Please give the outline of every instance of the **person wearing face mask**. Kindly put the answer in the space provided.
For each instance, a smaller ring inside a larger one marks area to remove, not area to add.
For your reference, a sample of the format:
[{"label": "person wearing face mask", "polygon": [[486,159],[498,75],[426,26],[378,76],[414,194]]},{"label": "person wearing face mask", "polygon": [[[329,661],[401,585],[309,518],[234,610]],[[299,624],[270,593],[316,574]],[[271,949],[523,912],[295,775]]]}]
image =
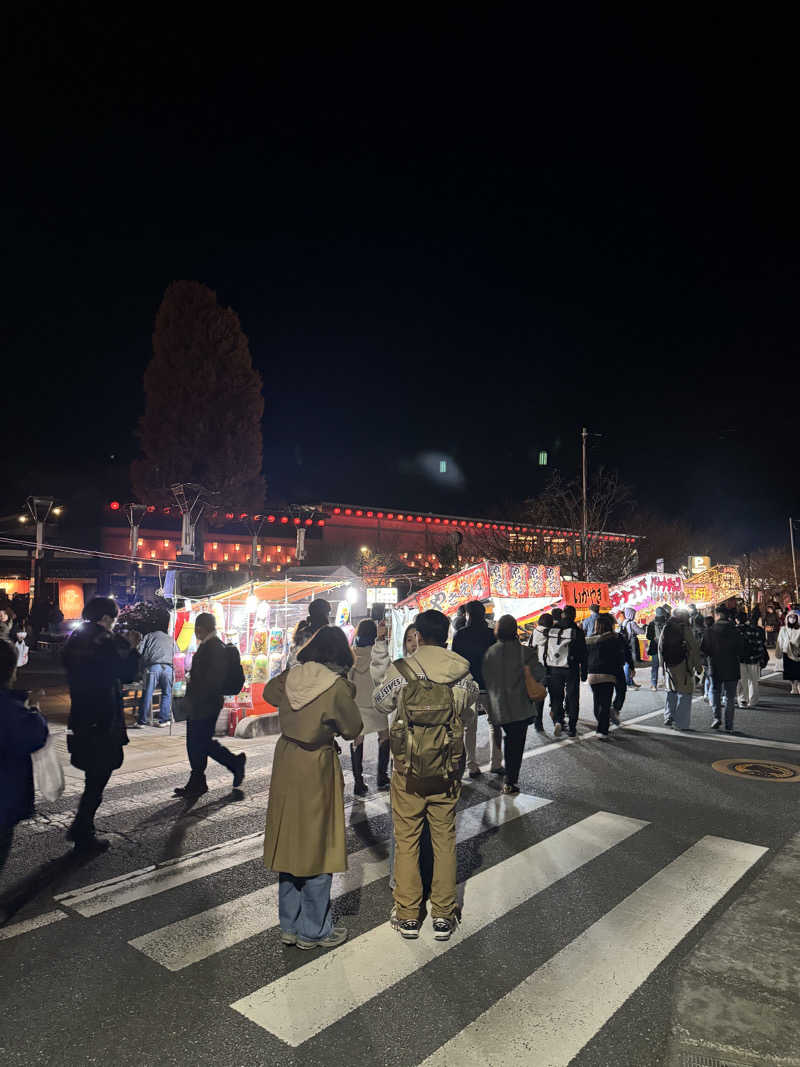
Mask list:
[{"label": "person wearing face mask", "polygon": [[778,634],[776,652],[776,657],[782,661],[783,667],[783,678],[791,683],[790,692],[795,695],[800,695],[800,617],[797,611],[793,610],[787,613],[784,623]]}]

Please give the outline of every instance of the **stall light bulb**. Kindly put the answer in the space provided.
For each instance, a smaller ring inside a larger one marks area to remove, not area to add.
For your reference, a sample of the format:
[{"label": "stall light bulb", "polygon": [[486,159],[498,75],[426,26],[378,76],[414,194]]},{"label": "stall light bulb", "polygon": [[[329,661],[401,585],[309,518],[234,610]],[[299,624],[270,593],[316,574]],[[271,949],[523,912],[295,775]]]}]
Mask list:
[{"label": "stall light bulb", "polygon": [[351,586],[347,588],[346,594],[347,600],[351,603],[355,603],[358,599],[358,590]]},{"label": "stall light bulb", "polygon": [[252,592],[247,598],[246,604],[248,612],[254,612],[258,604],[258,597]]}]

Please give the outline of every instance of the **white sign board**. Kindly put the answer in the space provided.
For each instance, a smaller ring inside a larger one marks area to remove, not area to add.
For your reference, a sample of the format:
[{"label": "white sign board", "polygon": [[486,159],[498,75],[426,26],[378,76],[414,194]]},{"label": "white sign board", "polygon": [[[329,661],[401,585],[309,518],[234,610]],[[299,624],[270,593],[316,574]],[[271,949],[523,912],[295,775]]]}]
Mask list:
[{"label": "white sign board", "polygon": [[390,587],[367,587],[366,592],[366,599],[367,607],[371,607],[374,603],[395,604],[398,602],[398,590],[395,585]]}]

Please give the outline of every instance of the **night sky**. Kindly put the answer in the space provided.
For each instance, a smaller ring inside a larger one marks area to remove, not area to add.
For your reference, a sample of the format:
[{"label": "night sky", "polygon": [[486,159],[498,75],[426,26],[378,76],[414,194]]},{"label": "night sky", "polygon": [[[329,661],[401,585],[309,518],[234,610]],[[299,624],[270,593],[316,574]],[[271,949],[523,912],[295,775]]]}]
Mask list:
[{"label": "night sky", "polygon": [[[394,7],[394,22],[319,23],[309,7],[297,23],[253,22],[220,6],[214,23],[201,23],[197,6],[183,17],[76,4],[20,5],[11,27],[5,114],[4,454],[13,460],[5,494],[13,496],[33,469],[38,479],[105,466],[107,481],[125,487],[155,314],[165,288],[173,279],[201,280],[238,312],[265,383],[265,473],[271,494],[295,500],[320,499],[475,514],[500,513],[540,489],[539,448],[568,476],[577,470],[580,425],[593,430],[592,462],[619,468],[644,507],[727,528],[738,551],[780,541],[790,512],[798,514],[796,412],[798,237],[794,60],[789,26],[599,18],[569,7],[565,21],[518,21],[520,8],[496,6],[483,20],[443,6],[436,22]],[[447,485],[438,482],[438,458],[449,457]]]}]

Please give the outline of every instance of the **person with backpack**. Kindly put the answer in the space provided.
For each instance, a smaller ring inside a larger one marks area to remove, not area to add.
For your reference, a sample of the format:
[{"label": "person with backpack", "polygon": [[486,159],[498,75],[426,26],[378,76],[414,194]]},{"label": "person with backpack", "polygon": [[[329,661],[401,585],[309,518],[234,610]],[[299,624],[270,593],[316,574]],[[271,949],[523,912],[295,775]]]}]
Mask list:
[{"label": "person with backpack", "polygon": [[603,614],[598,617],[594,634],[586,641],[586,660],[588,681],[593,694],[594,714],[597,721],[597,733],[600,740],[608,742],[612,698],[618,675],[623,665],[624,655],[620,636],[614,632],[614,621],[609,615]]},{"label": "person with backpack", "polygon": [[662,632],[667,620],[663,608],[658,606],[655,611],[654,619],[647,624],[645,637],[648,643],[647,652],[651,662],[651,690],[657,691],[659,682],[660,661],[658,648]]},{"label": "person with backpack", "polygon": [[762,670],[766,667],[769,661],[769,654],[766,648],[764,630],[749,619],[746,611],[739,614],[739,633],[742,645],[740,661],[740,677],[741,707],[746,708],[753,708],[758,705],[760,694],[760,679]]},{"label": "person with backpack", "polygon": [[504,735],[505,794],[514,795],[519,793],[518,779],[521,766],[528,726],[534,713],[534,702],[528,688],[539,688],[542,700],[546,691],[542,685],[544,670],[540,664],[536,648],[521,646],[518,637],[518,627],[513,615],[504,615],[499,619],[496,629],[497,642],[487,652],[484,658],[483,669],[489,700],[489,713],[492,723],[501,727]]},{"label": "person with backpack", "polygon": [[[465,724],[466,765],[471,779],[481,778],[481,772],[477,759],[477,707],[486,708],[488,701],[482,667],[484,657],[487,651],[495,642],[495,635],[485,621],[485,606],[479,601],[471,601],[466,605],[467,625],[455,634],[451,645],[453,652],[469,661],[471,675],[480,691],[475,713],[468,712]],[[490,726],[490,772],[497,775],[503,775],[502,754],[502,733],[498,726]]]},{"label": "person with backpack", "polygon": [[419,860],[419,843],[424,824],[429,828],[435,857],[430,895],[434,939],[448,941],[457,925],[455,809],[460,795],[464,761],[464,719],[474,710],[478,690],[466,659],[446,648],[450,625],[448,617],[435,609],[417,615],[418,649],[412,656],[392,663],[383,682],[374,692],[375,707],[387,714],[396,713],[390,727],[390,741],[394,767],[391,782],[392,811],[395,842],[395,882],[392,925],[406,940],[418,938],[423,910],[423,888]]},{"label": "person with backpack", "polygon": [[374,684],[370,673],[371,659],[378,632],[376,624],[372,619],[362,619],[358,626],[353,646],[354,662],[347,679],[356,687],[355,699],[363,722],[363,731],[350,745],[351,763],[354,779],[354,795],[365,796],[369,791],[363,779],[363,746],[365,735],[377,734],[378,748],[377,788],[381,791],[388,791],[390,786],[388,771],[390,755],[389,746],[388,718],[375,708],[373,701]]},{"label": "person with backpack", "polygon": [[723,604],[716,608],[716,623],[705,632],[701,649],[710,658],[711,674],[711,697],[714,716],[710,725],[712,729],[719,729],[722,724],[722,703],[724,697],[725,709],[725,730],[729,733],[733,733],[737,689],[740,677],[740,654],[742,647],[740,633],[731,618],[728,610]]},{"label": "person with backpack", "polygon": [[209,791],[205,774],[209,756],[233,774],[233,789],[241,786],[245,776],[246,753],[234,754],[214,739],[214,729],[226,695],[233,695],[241,691],[245,681],[237,647],[223,643],[217,635],[215,618],[211,613],[201,612],[195,620],[195,636],[199,646],[193,657],[184,702],[187,723],[186,743],[191,772],[186,786],[174,789],[174,795],[188,799],[195,799]]},{"label": "person with backpack", "polygon": [[31,815],[34,809],[34,787],[31,754],[44,746],[48,738],[48,726],[38,709],[29,705],[27,692],[13,688],[16,678],[17,650],[5,639],[0,639],[0,873],[11,848],[14,830],[17,823]]},{"label": "person with backpack", "polygon": [[346,940],[349,931],[342,924],[333,925],[330,899],[333,873],[348,870],[343,777],[335,737],[352,740],[364,730],[355,697],[355,686],[346,679],[354,659],[345,634],[339,627],[322,627],[298,654],[298,664],[273,678],[265,688],[265,699],[278,708],[281,731],[273,760],[264,843],[264,866],[279,873],[279,911],[281,943],[304,950],[335,948]]},{"label": "person with backpack", "polygon": [[579,686],[587,677],[586,652],[586,639],[582,629],[575,623],[576,613],[575,608],[568,605],[563,610],[559,624],[553,611],[554,626],[548,631],[544,644],[544,661],[547,666],[547,686],[550,698],[551,715],[554,725],[554,735],[559,737],[564,728],[565,704],[569,737],[576,737],[579,708]]},{"label": "person with backpack", "polygon": [[[542,683],[547,691],[548,685],[548,667],[546,656],[547,635],[553,624],[553,619],[551,613],[543,613],[539,618],[529,641],[529,647],[536,651],[537,657],[544,673]],[[544,732],[543,718],[544,698],[533,701],[534,715],[534,727],[537,732]]]},{"label": "person with backpack", "polygon": [[677,609],[663,627],[659,640],[658,650],[659,660],[663,664],[665,675],[666,699],[664,714],[664,724],[679,730],[690,730],[692,701],[695,684],[695,674],[701,667],[700,651],[685,609]]},{"label": "person with backpack", "polygon": [[610,721],[616,725],[620,724],[619,714],[623,708],[627,695],[628,685],[626,670],[634,667],[629,639],[623,629],[624,615],[619,623],[609,614],[612,632],[620,647],[620,658],[615,677],[615,682],[612,706],[610,716]]}]

